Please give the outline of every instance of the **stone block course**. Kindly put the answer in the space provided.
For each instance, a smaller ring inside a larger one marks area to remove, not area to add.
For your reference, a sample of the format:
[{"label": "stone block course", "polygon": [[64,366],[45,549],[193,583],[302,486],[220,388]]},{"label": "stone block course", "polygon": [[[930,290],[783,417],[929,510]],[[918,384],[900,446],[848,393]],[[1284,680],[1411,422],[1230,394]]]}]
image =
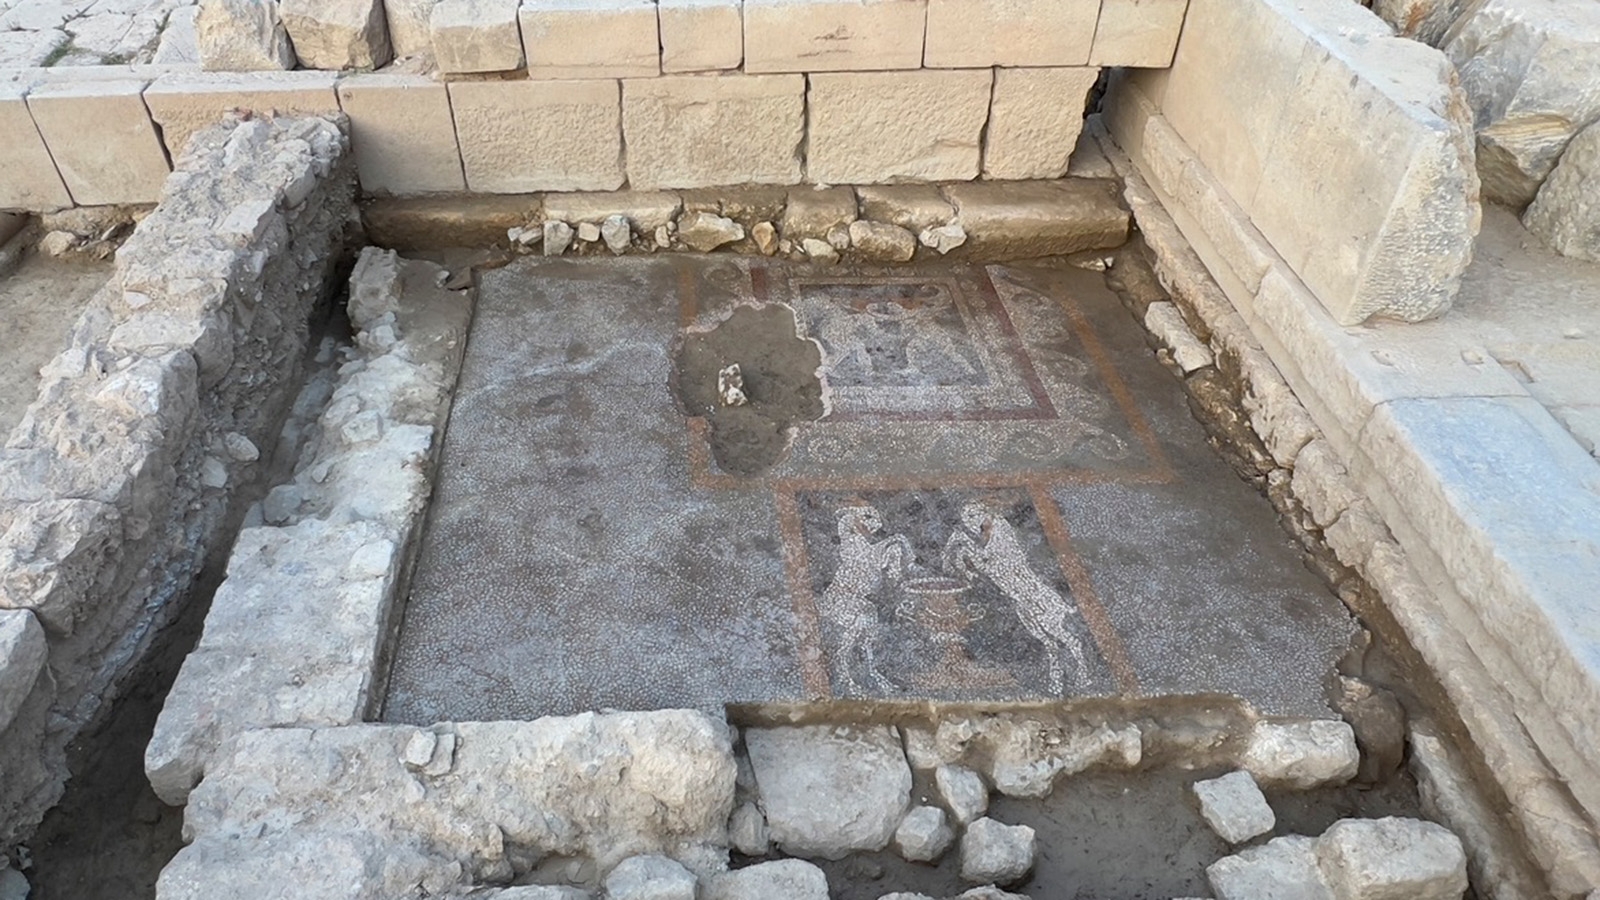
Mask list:
[{"label": "stone block course", "polygon": [[917,69],[921,64],[928,0],[744,0],[744,37],[745,71],[754,73],[775,72],[825,72]]},{"label": "stone block course", "polygon": [[161,127],[163,142],[170,157],[175,161],[181,157],[194,134],[221,121],[231,110],[247,111],[261,115],[318,115],[338,112],[340,107],[334,88],[338,76],[332,72],[297,71],[291,72],[230,73],[171,73],[158,77],[144,92],[144,101],[155,123]]},{"label": "stone block course", "polygon": [[662,72],[675,73],[737,69],[743,60],[743,0],[658,0]]},{"label": "stone block course", "polygon": [[430,27],[432,10],[440,0],[383,0],[384,12],[392,53],[396,60],[428,55],[433,50]]},{"label": "stone block course", "polygon": [[809,75],[807,176],[810,181],[834,184],[874,184],[901,181],[958,181],[975,179],[980,169],[980,138],[987,118],[994,74],[988,69],[973,71],[936,71],[826,73]]},{"label": "stone block course", "polygon": [[278,13],[292,41],[295,54],[303,65],[309,68],[333,70],[353,69],[370,70],[386,65],[393,57],[382,0],[279,0]]},{"label": "stone block course", "polygon": [[633,186],[641,189],[710,187],[735,181],[756,184],[793,184],[801,180],[800,145],[804,135],[805,79],[799,75],[729,75],[671,76],[622,82],[622,124],[628,150],[628,175]]},{"label": "stone block course", "polygon": [[1119,66],[1163,68],[1171,64],[1183,26],[1185,16],[1190,0],[1101,0],[1099,15],[1089,61],[1090,66]]},{"label": "stone block course", "polygon": [[1022,259],[1074,253],[1082,250],[1119,247],[1127,238],[1129,215],[1117,202],[1113,184],[1088,181],[1061,181],[1057,182],[989,182],[945,186],[945,195],[955,206],[958,219],[970,237],[958,252],[986,260]]},{"label": "stone block course", "polygon": [[339,103],[350,121],[352,147],[362,188],[368,194],[402,195],[466,190],[466,185],[446,86],[425,76],[371,73],[346,76],[338,84]]},{"label": "stone block course", "polygon": [[519,0],[442,0],[431,9],[429,24],[430,41],[439,71],[446,74],[510,71],[521,68],[525,61],[518,16]]},{"label": "stone block course", "polygon": [[76,205],[105,205],[125,203],[153,203],[158,199],[170,168],[167,155],[141,95],[149,81],[139,77],[129,76],[90,81],[50,81],[33,87],[27,94],[27,106]]},{"label": "stone block course", "polygon": [[534,191],[615,190],[624,184],[619,86],[615,80],[585,81],[507,81],[453,82],[448,89],[468,189],[475,192],[522,193]]},{"label": "stone block course", "polygon": [[928,0],[924,64],[932,68],[978,68],[994,66],[1082,66],[1088,64],[1101,4],[1100,0]]},{"label": "stone block course", "polygon": [[1088,93],[1100,76],[1098,68],[1003,68],[995,70],[991,109],[984,143],[983,176],[992,179],[1054,179],[1064,175],[1083,126]]},{"label": "stone block course", "polygon": [[0,80],[0,132],[7,136],[0,148],[0,209],[51,210],[72,206],[73,202],[29,111],[25,98],[26,85]]},{"label": "stone block course", "polygon": [[660,74],[660,41],[657,14],[654,0],[526,0],[519,10],[519,24],[530,77],[536,79],[648,78]]}]

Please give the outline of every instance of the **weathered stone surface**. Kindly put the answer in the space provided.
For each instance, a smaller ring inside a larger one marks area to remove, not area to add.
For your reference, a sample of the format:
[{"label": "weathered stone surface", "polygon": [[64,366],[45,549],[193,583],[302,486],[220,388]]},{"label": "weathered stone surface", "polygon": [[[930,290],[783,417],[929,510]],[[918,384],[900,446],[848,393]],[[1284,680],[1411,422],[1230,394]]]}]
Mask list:
[{"label": "weathered stone surface", "polygon": [[1008,826],[985,816],[969,823],[961,842],[960,877],[970,882],[1004,885],[1021,881],[1033,867],[1036,843],[1035,830],[1025,825]]},{"label": "weathered stone surface", "polygon": [[948,224],[955,214],[954,207],[945,199],[935,185],[865,185],[857,189],[860,202],[861,218],[896,225],[918,235],[927,228]]},{"label": "weathered stone surface", "polygon": [[1142,736],[1138,726],[1131,723],[1118,725],[1077,723],[1072,725],[1034,720],[1020,716],[999,716],[967,719],[953,718],[941,722],[933,735],[931,746],[919,751],[919,755],[930,755],[941,764],[965,763],[982,767],[998,791],[1011,797],[1047,797],[1057,776],[1076,774],[1097,766],[1132,768],[1142,760]]},{"label": "weathered stone surface", "polygon": [[1219,860],[1206,868],[1206,873],[1217,900],[1261,900],[1268,898],[1287,900],[1336,900],[1318,866],[1315,839],[1297,836],[1275,838],[1264,845],[1250,848]]},{"label": "weathered stone surface", "polygon": [[905,860],[917,862],[932,862],[940,858],[949,847],[954,838],[954,833],[946,820],[944,809],[928,806],[917,806],[907,813],[894,835],[893,842],[896,849]]},{"label": "weathered stone surface", "polygon": [[711,71],[738,69],[743,59],[743,17],[741,0],[658,0],[662,71],[668,73]]},{"label": "weathered stone surface", "polygon": [[1246,771],[1235,771],[1220,777],[1194,783],[1193,790],[1200,804],[1202,816],[1216,833],[1231,844],[1242,843],[1272,830],[1276,823],[1275,815],[1252,776]]},{"label": "weathered stone surface", "polygon": [[1471,5],[1472,0],[1374,0],[1371,9],[1394,28],[1398,34],[1418,40],[1431,46],[1439,47],[1448,29],[1459,19],[1464,10]]},{"label": "weathered stone surface", "polygon": [[991,71],[924,71],[816,74],[809,76],[807,178],[822,183],[886,183],[898,181],[955,181],[976,178],[980,165],[980,136],[987,117],[993,77]]},{"label": "weathered stone surface", "polygon": [[48,652],[44,630],[31,612],[23,609],[0,609],[0,730],[9,725],[34,685],[44,666]]},{"label": "weathered stone surface", "polygon": [[926,228],[919,234],[919,241],[922,245],[936,250],[941,256],[945,255],[966,243],[967,233],[959,222],[953,222],[947,225]]},{"label": "weathered stone surface", "polygon": [[805,79],[799,75],[750,75],[730,74],[715,76],[670,76],[646,79],[630,79],[623,82],[623,126],[628,152],[627,166],[630,183],[637,188],[698,188],[737,182],[757,184],[795,184],[801,180],[800,145],[804,136]]},{"label": "weathered stone surface", "polygon": [[995,66],[1079,66],[1087,64],[1101,4],[1096,0],[928,0],[926,45],[923,64],[933,68],[977,68]]},{"label": "weathered stone surface", "polygon": [[542,205],[538,196],[480,194],[467,197],[434,198],[426,197],[372,199],[362,205],[362,224],[370,240],[377,245],[405,252],[415,249],[444,246],[490,246],[504,241],[507,230],[536,221]]},{"label": "weathered stone surface", "polygon": [[983,815],[988,807],[988,789],[981,775],[966,767],[955,765],[940,765],[935,771],[935,783],[940,795],[957,823],[964,825]]},{"label": "weathered stone surface", "polygon": [[203,69],[215,71],[285,70],[295,68],[296,57],[278,13],[278,3],[273,0],[201,0],[196,25],[200,61]]},{"label": "weathered stone surface", "polygon": [[573,224],[584,223],[601,223],[613,216],[623,216],[639,233],[648,233],[673,221],[682,207],[682,201],[677,194],[666,192],[636,191],[599,193],[563,193],[550,195],[545,198],[544,209],[546,217]]},{"label": "weathered stone surface", "polygon": [[1190,329],[1175,305],[1167,301],[1158,301],[1147,307],[1144,320],[1145,327],[1171,350],[1174,361],[1186,375],[1215,362],[1213,355],[1208,346],[1196,337]]},{"label": "weathered stone surface", "polygon": [[851,852],[880,850],[887,846],[910,804],[911,772],[903,754],[898,730],[888,727],[810,726],[786,728],[750,728],[744,736],[773,841],[790,854],[837,859]]},{"label": "weathered stone surface", "polygon": [[439,71],[445,73],[476,73],[516,70],[524,65],[524,53],[518,18],[519,0],[441,0],[431,9],[428,25],[431,46]]},{"label": "weathered stone surface", "polygon": [[728,243],[742,239],[744,235],[743,227],[730,219],[703,212],[695,212],[684,216],[678,226],[678,233],[681,240],[690,247],[701,252],[710,252]]},{"label": "weathered stone surface", "polygon": [[1358,783],[1369,785],[1383,783],[1400,768],[1404,760],[1406,745],[1406,717],[1404,709],[1392,692],[1359,679],[1340,676],[1340,694],[1333,701],[1334,708],[1351,724],[1360,754],[1360,764],[1356,778]]},{"label": "weathered stone surface", "polygon": [[51,210],[71,206],[72,199],[29,112],[24,97],[27,86],[13,82],[0,81],[0,132],[8,135],[0,159],[0,208],[27,210]]},{"label": "weathered stone surface", "polygon": [[196,133],[221,121],[234,110],[262,115],[326,115],[339,113],[340,104],[335,92],[336,74],[311,71],[291,72],[260,72],[251,74],[204,72],[174,72],[161,75],[144,90],[143,99],[155,123],[161,127],[161,138],[171,158],[178,161]]},{"label": "weathered stone surface", "polygon": [[729,836],[730,846],[735,850],[747,856],[757,857],[766,855],[770,849],[770,838],[764,815],[755,803],[747,802],[739,805],[734,811],[729,821]]},{"label": "weathered stone surface", "polygon": [[542,241],[542,253],[546,256],[560,256],[570,247],[576,236],[575,231],[572,226],[563,221],[551,219],[544,222]]},{"label": "weathered stone surface", "polygon": [[174,10],[169,15],[166,26],[161,32],[158,45],[151,62],[156,65],[182,65],[191,66],[201,64],[197,23],[200,6],[185,6]]},{"label": "weathered stone surface", "polygon": [[829,896],[826,877],[820,868],[801,860],[780,860],[760,864],[713,876],[703,893],[703,900],[826,900]]},{"label": "weathered stone surface", "polygon": [[1416,819],[1390,817],[1375,820],[1346,819],[1336,822],[1316,840],[1315,853],[1320,867],[1337,900],[1459,900],[1468,888],[1466,860],[1461,843],[1449,830],[1437,824]]},{"label": "weathered stone surface", "polygon": [[519,10],[519,23],[530,78],[540,79],[641,78],[661,74],[659,32],[654,0],[560,0],[523,4]]},{"label": "weathered stone surface", "polygon": [[1443,38],[1442,48],[1459,72],[1461,84],[1470,104],[1477,141],[1477,165],[1486,198],[1519,209],[1530,202],[1574,135],[1600,116],[1600,8],[1591,3],[1563,3],[1540,0],[1486,0],[1469,8]]},{"label": "weathered stone surface", "polygon": [[744,0],[744,51],[746,72],[816,72],[915,69],[921,65],[927,0]]},{"label": "weathered stone surface", "polygon": [[441,0],[384,0],[383,6],[387,31],[393,55],[396,60],[431,56],[433,48],[430,24],[432,11]]},{"label": "weathered stone surface", "polygon": [[607,875],[604,882],[607,900],[697,900],[697,877],[676,860],[661,856],[636,856],[623,861]]},{"label": "weathered stone surface", "polygon": [[787,202],[784,208],[780,231],[784,239],[797,243],[809,238],[825,240],[829,232],[841,226],[847,226],[857,218],[857,202],[855,192],[848,186],[824,189],[797,189],[789,192]]},{"label": "weathered stone surface", "polygon": [[1600,192],[1594,188],[1600,181],[1600,122],[1588,126],[1567,144],[1559,162],[1540,188],[1537,197],[1522,216],[1524,225],[1548,245],[1565,256],[1600,262]]},{"label": "weathered stone surface", "polygon": [[1189,0],[1102,0],[1089,65],[1096,67],[1116,66],[1164,68],[1170,65],[1181,33]]},{"label": "weathered stone surface", "polygon": [[104,205],[156,202],[171,167],[141,95],[149,82],[143,77],[116,74],[101,80],[53,80],[36,86],[27,94],[27,106],[76,205]]},{"label": "weathered stone surface", "polygon": [[1350,780],[1358,770],[1359,756],[1352,727],[1342,721],[1313,720],[1287,723],[1260,721],[1253,727],[1242,761],[1242,767],[1261,781],[1304,789],[1326,784],[1338,784]]},{"label": "weathered stone surface", "polygon": [[1069,254],[1084,250],[1118,247],[1126,240],[1130,215],[1117,203],[1115,186],[1109,183],[1074,181],[1054,182],[981,183],[946,186],[945,194],[956,207],[959,220],[969,237],[961,252],[984,260],[1010,260]]},{"label": "weathered stone surface", "polygon": [[338,85],[339,104],[350,121],[352,146],[363,191],[370,195],[398,195],[461,191],[466,188],[446,86],[427,76],[377,73],[359,73],[340,78]]},{"label": "weathered stone surface", "polygon": [[833,264],[839,261],[839,253],[832,243],[826,240],[811,238],[805,238],[800,243],[800,247],[808,259],[824,264]]},{"label": "weathered stone surface", "polygon": [[849,224],[848,233],[850,243],[858,252],[863,259],[880,262],[905,262],[910,260],[916,252],[917,240],[915,235],[900,226],[862,220],[858,220]]},{"label": "weathered stone surface", "polygon": [[1066,173],[1070,157],[1083,126],[1083,108],[1088,93],[1099,77],[1099,68],[1077,68],[999,69],[995,72],[990,116],[985,135],[983,158],[983,177],[993,179],[1053,179]]},{"label": "weathered stone surface", "polygon": [[278,12],[293,43],[294,51],[304,67],[335,70],[354,69],[371,70],[387,64],[393,57],[382,0],[279,0]]},{"label": "weathered stone surface", "polygon": [[534,191],[603,191],[619,189],[624,181],[618,82],[600,80],[583,82],[506,81],[452,82],[448,87],[468,190],[498,193],[518,193]]}]

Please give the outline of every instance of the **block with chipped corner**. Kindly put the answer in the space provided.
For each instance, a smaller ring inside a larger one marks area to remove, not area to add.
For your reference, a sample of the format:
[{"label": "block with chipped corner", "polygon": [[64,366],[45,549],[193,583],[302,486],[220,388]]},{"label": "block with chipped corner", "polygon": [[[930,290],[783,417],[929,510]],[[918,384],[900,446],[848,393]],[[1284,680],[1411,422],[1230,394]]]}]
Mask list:
[{"label": "block with chipped corner", "polygon": [[174,161],[181,157],[195,133],[222,120],[226,114],[236,110],[263,115],[328,114],[339,113],[340,105],[334,87],[338,77],[336,73],[315,71],[245,73],[175,72],[159,76],[144,92],[144,101],[161,133],[167,151]]},{"label": "block with chipped corner", "polygon": [[196,25],[199,58],[203,69],[214,71],[288,70],[295,67],[296,57],[278,13],[278,3],[273,0],[201,0]]},{"label": "block with chipped corner", "polygon": [[1522,216],[1524,225],[1554,250],[1568,257],[1600,262],[1600,191],[1595,190],[1600,181],[1600,122],[1589,126],[1568,143],[1559,162],[1539,190],[1537,197]]},{"label": "block with chipped corner", "polygon": [[361,186],[366,193],[376,195],[408,195],[463,191],[466,187],[446,86],[427,76],[360,72],[340,79],[337,89],[341,107],[350,120],[351,142]]},{"label": "block with chipped corner", "polygon": [[1102,0],[1092,48],[1088,62],[1094,67],[1115,66],[1163,68],[1170,65],[1181,33],[1189,0]]},{"label": "block with chipped corner", "polygon": [[983,177],[990,179],[1048,179],[1061,177],[1067,171],[1069,160],[1084,124],[1084,108],[1090,90],[1099,78],[1099,69],[1086,67],[1069,68],[1004,68],[995,70],[992,99],[983,150]]}]

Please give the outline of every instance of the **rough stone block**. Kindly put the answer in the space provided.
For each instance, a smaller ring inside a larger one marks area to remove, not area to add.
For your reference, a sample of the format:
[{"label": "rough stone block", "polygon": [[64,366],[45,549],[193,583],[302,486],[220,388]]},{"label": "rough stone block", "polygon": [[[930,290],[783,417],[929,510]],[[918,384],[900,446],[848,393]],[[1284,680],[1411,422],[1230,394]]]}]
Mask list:
[{"label": "rough stone block", "polygon": [[1216,833],[1231,844],[1242,843],[1272,830],[1276,823],[1275,815],[1253,778],[1248,772],[1236,771],[1220,777],[1195,783],[1193,790],[1200,804],[1202,816]]},{"label": "rough stone block", "polygon": [[1445,34],[1475,0],[1375,0],[1371,5],[1372,10],[1394,28],[1397,33],[1435,47],[1440,47]]},{"label": "rough stone block", "polygon": [[1100,76],[1097,68],[1004,68],[995,70],[991,110],[984,143],[983,174],[986,179],[1049,179],[1063,176],[1083,126],[1087,94]]},{"label": "rough stone block", "polygon": [[355,69],[370,70],[387,64],[392,58],[382,0],[279,0],[279,13],[293,43],[294,50],[302,65],[311,68],[334,70]]},{"label": "rough stone block", "polygon": [[682,201],[677,194],[665,192],[630,191],[619,192],[550,194],[546,199],[544,207],[545,217],[550,220],[559,220],[575,226],[583,223],[600,224],[610,217],[619,215],[627,219],[634,229],[643,234],[653,233],[655,229],[672,222],[682,208]]},{"label": "rough stone block", "polygon": [[588,81],[498,81],[450,83],[449,93],[468,189],[475,192],[510,193],[574,190],[615,190],[624,183],[619,87],[615,80]]},{"label": "rough stone block", "polygon": [[675,73],[738,69],[743,59],[743,9],[741,0],[658,0],[662,72]]},{"label": "rough stone block", "polygon": [[928,0],[926,45],[923,64],[935,68],[979,68],[993,66],[1081,66],[1088,63],[1101,4],[1100,0]]},{"label": "rough stone block", "polygon": [[803,75],[724,75],[635,78],[623,82],[622,116],[630,184],[643,189],[709,187],[733,182],[763,184],[793,184],[802,180],[799,147],[804,135],[805,84]]},{"label": "rough stone block", "polygon": [[896,849],[904,859],[915,862],[933,862],[943,855],[953,840],[954,834],[947,822],[945,811],[939,807],[927,806],[917,806],[907,814],[895,833],[893,842]]},{"label": "rough stone block", "polygon": [[384,0],[384,14],[393,56],[398,59],[429,55],[432,51],[431,24],[432,10],[441,0]]},{"label": "rough stone block", "polygon": [[370,73],[347,76],[338,83],[339,102],[350,121],[352,150],[363,190],[370,194],[398,195],[466,190],[446,86],[426,76]]},{"label": "rough stone block", "polygon": [[145,78],[113,78],[90,81],[54,81],[36,86],[27,95],[27,106],[76,205],[103,205],[156,202],[169,171],[167,156],[142,98]]},{"label": "rough stone block", "polygon": [[804,900],[827,900],[829,892],[825,873],[815,865],[801,860],[790,859],[766,862],[718,875],[710,879],[702,900]]},{"label": "rough stone block", "polygon": [[1034,829],[1025,825],[1007,826],[989,817],[976,819],[968,826],[961,843],[961,877],[970,882],[1006,885],[1022,880],[1033,867],[1036,848],[1036,837]]},{"label": "rough stone block", "polygon": [[1089,62],[1093,66],[1117,66],[1163,68],[1171,64],[1183,26],[1185,14],[1190,0],[1102,0]]},{"label": "rough stone block", "polygon": [[987,117],[993,79],[992,71],[924,71],[816,74],[809,77],[807,177],[815,182],[865,184],[901,181],[955,181],[975,179],[980,167],[980,138]]},{"label": "rough stone block", "polygon": [[608,900],[697,900],[697,880],[695,875],[677,861],[665,856],[636,856],[623,861],[605,877],[605,893]]},{"label": "rough stone block", "polygon": [[432,9],[429,24],[430,38],[438,70],[444,73],[477,73],[516,70],[522,67],[525,61],[518,17],[519,0],[442,0]]},{"label": "rough stone block", "polygon": [[20,83],[0,81],[0,132],[8,137],[0,147],[0,208],[33,211],[52,210],[71,206],[73,202],[28,109],[25,99],[26,86]]},{"label": "rough stone block", "polygon": [[222,120],[225,114],[234,110],[248,111],[263,115],[326,114],[339,112],[340,106],[334,87],[338,76],[333,73],[310,71],[290,72],[228,73],[171,73],[158,77],[144,92],[144,100],[154,121],[162,128],[162,139],[172,160],[180,159],[195,133]]},{"label": "rough stone block", "polygon": [[1531,201],[1574,134],[1600,117],[1600,4],[1552,2],[1545,0],[1490,0],[1472,5],[1443,38],[1442,49],[1458,70],[1476,127],[1477,165],[1486,198],[1519,209]]},{"label": "rough stone block", "polygon": [[296,59],[286,31],[278,15],[278,3],[273,0],[201,0],[196,24],[199,56],[203,69],[218,71],[284,70],[294,68]]},{"label": "rough stone block", "polygon": [[982,816],[988,808],[988,787],[977,772],[959,765],[939,765],[935,771],[935,783],[940,796],[951,811],[952,816],[957,823],[964,825]]},{"label": "rough stone block", "polygon": [[1600,191],[1596,187],[1600,182],[1600,122],[1589,126],[1568,144],[1559,163],[1545,181],[1538,194],[1523,216],[1524,225],[1554,250],[1566,256],[1600,262]]},{"label": "rough stone block", "polygon": [[30,692],[45,664],[48,651],[44,629],[32,612],[24,609],[0,609],[0,730],[10,724]]},{"label": "rough stone block", "polygon": [[1241,764],[1244,769],[1259,780],[1271,784],[1280,784],[1303,790],[1323,785],[1345,783],[1355,776],[1359,765],[1359,755],[1353,731],[1346,722],[1335,720],[1312,720],[1286,723],[1260,721],[1253,727]]},{"label": "rough stone block", "polygon": [[860,213],[862,218],[895,225],[919,235],[924,229],[947,225],[955,215],[955,208],[934,185],[884,185],[880,186],[863,186],[857,190],[860,200]]},{"label": "rough stone block", "polygon": [[1391,817],[1379,819],[1344,819],[1335,823],[1317,839],[1315,850],[1319,865],[1337,900],[1459,900],[1468,888],[1465,852],[1459,839],[1447,829],[1434,823],[1415,819]]},{"label": "rough stone block", "polygon": [[1315,850],[1316,839],[1298,836],[1275,838],[1264,845],[1243,850],[1236,855],[1225,857],[1207,867],[1206,873],[1217,900],[1261,900],[1265,898],[1283,898],[1295,900],[1336,900],[1318,866]]},{"label": "rough stone block", "polygon": [[660,75],[660,42],[657,15],[654,0],[531,0],[520,7],[519,24],[531,79],[639,78]]},{"label": "rough stone block", "polygon": [[846,187],[822,189],[797,189],[789,192],[782,219],[781,230],[784,238],[797,244],[806,239],[826,240],[828,234],[838,228],[848,225],[857,219],[857,199],[853,189]]},{"label": "rough stone block", "polygon": [[1118,203],[1114,184],[1090,181],[1054,181],[1050,182],[994,182],[947,186],[944,192],[956,208],[958,218],[968,234],[968,241],[959,251],[986,260],[1026,259],[1120,246],[1127,238],[1129,215]]},{"label": "rough stone block", "polygon": [[806,72],[865,71],[918,68],[922,62],[927,0],[745,0],[744,19],[745,71],[750,72]]},{"label": "rough stone block", "polygon": [[773,841],[790,854],[836,859],[856,851],[877,851],[887,846],[910,805],[912,777],[897,730],[891,727],[807,726],[746,729],[745,741]]}]

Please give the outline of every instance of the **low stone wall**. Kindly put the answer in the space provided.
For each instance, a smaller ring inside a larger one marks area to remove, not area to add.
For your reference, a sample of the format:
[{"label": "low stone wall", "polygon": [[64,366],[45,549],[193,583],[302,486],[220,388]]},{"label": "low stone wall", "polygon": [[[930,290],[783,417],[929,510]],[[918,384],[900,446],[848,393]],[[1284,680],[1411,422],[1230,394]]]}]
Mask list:
[{"label": "low stone wall", "polygon": [[342,125],[326,119],[255,119],[203,132],[166,182],[158,209],[142,221],[119,253],[115,276],[76,324],[68,348],[45,367],[38,398],[0,452],[0,599],[8,652],[0,655],[1,740],[9,750],[0,766],[0,843],[10,843],[30,829],[58,797],[67,776],[64,749],[117,693],[158,632],[175,617],[205,564],[230,540],[243,509],[237,499],[253,490],[294,389],[313,307],[326,297],[327,280],[339,256],[354,194],[354,174]]}]

